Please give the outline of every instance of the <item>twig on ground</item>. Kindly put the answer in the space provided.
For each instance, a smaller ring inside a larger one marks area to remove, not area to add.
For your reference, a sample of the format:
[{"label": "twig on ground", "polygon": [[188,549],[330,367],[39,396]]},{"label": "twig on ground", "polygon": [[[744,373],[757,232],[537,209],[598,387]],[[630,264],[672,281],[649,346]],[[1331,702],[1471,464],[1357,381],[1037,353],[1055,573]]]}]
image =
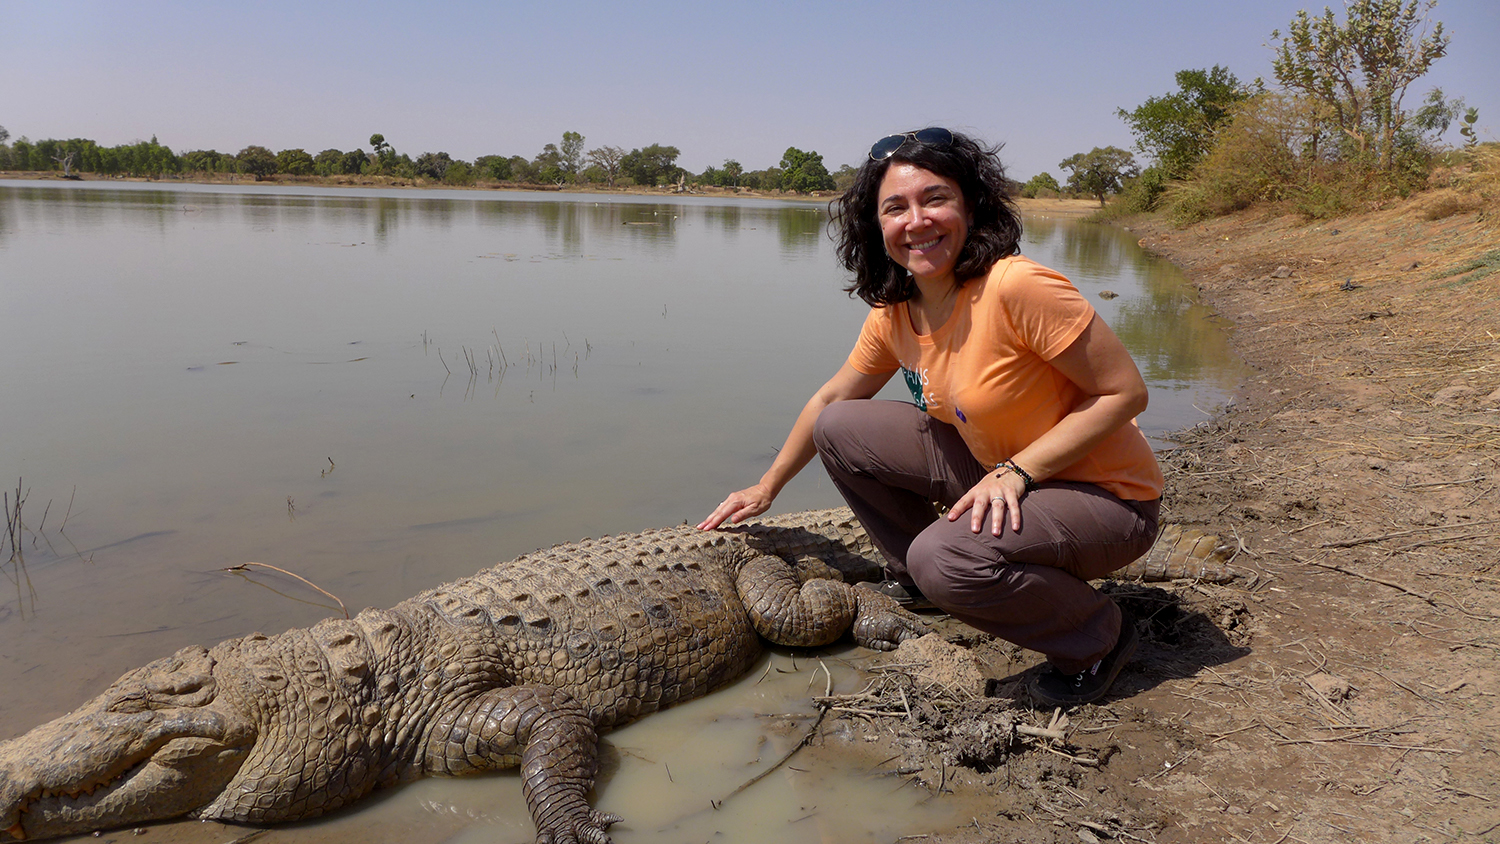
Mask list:
[{"label": "twig on ground", "polygon": [[753,777],[735,789],[719,801],[717,805],[721,805],[752,786],[787,763],[791,758],[810,742],[817,733],[827,713],[832,707],[823,707],[817,719],[799,742],[770,767]]},{"label": "twig on ground", "polygon": [[1475,522],[1462,525],[1452,525],[1430,526],[1392,532],[1384,534],[1360,538],[1322,543],[1318,548],[1346,548],[1383,541],[1387,539],[1396,538],[1435,531],[1477,527],[1500,524],[1500,520],[1491,520],[1482,522]]},{"label": "twig on ground", "polygon": [[1418,576],[1429,577],[1444,577],[1496,583],[1500,583],[1500,578],[1488,577],[1476,573],[1464,574],[1458,574],[1439,572],[1417,572]]},{"label": "twig on ground", "polygon": [[1399,553],[1425,547],[1473,539],[1491,537],[1497,535],[1492,532],[1481,532],[1456,536],[1425,539],[1417,542],[1395,548],[1391,553]]},{"label": "twig on ground", "polygon": [[1049,753],[1060,756],[1074,763],[1093,768],[1098,768],[1101,763],[1098,758],[1077,756],[1051,747],[1046,745],[1040,745],[1041,749]]},{"label": "twig on ground", "polygon": [[1401,584],[1350,570],[1336,564],[1322,562],[1302,557],[1296,554],[1290,554],[1291,557],[1299,562],[1342,573],[1395,589],[1421,599],[1430,605],[1436,607],[1437,603],[1431,596],[1414,590]]},{"label": "twig on ground", "polygon": [[1024,724],[1017,724],[1013,726],[1016,733],[1023,735],[1060,741],[1066,738],[1064,731],[1037,727]]}]

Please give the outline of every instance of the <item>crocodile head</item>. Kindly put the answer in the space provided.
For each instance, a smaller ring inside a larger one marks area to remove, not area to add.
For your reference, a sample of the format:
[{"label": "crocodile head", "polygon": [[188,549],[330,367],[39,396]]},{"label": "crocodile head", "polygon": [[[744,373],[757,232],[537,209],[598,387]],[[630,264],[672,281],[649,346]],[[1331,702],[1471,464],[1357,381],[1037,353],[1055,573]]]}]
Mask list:
[{"label": "crocodile head", "polygon": [[250,716],[222,697],[214,676],[215,659],[203,648],[185,648],[173,656],[128,673],[97,698],[69,714],[0,745],[0,842],[75,834],[185,815],[211,802],[240,769],[256,738],[256,728]]}]

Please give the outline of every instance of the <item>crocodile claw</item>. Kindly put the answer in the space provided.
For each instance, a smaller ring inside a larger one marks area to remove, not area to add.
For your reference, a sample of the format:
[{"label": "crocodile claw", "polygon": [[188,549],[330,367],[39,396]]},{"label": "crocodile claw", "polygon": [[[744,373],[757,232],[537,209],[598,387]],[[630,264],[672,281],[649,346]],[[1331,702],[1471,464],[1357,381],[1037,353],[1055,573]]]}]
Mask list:
[{"label": "crocodile claw", "polygon": [[537,835],[536,844],[612,844],[607,829],[614,824],[620,822],[624,819],[617,814],[593,810],[583,820],[569,824],[561,829],[544,829]]},{"label": "crocodile claw", "polygon": [[867,589],[854,589],[858,608],[857,617],[851,631],[856,644],[873,650],[886,651],[895,650],[902,641],[919,638],[926,633],[925,624],[920,617],[900,607],[895,600]]}]

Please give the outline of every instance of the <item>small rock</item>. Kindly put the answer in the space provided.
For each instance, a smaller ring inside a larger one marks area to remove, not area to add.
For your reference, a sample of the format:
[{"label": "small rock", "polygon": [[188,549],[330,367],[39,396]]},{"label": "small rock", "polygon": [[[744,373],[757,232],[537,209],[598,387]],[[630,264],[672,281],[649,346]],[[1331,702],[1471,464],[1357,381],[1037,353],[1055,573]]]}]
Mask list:
[{"label": "small rock", "polygon": [[1098,295],[1101,299],[1110,300],[1118,298],[1119,294],[1110,290],[1101,290]]},{"label": "small rock", "polygon": [[1277,266],[1277,269],[1271,273],[1271,277],[1277,279],[1282,279],[1289,278],[1292,274],[1292,270],[1286,265]]},{"label": "small rock", "polygon": [[1402,271],[1411,271],[1418,268],[1420,265],[1420,261],[1414,261],[1402,267]]},{"label": "small rock", "polygon": [[1475,389],[1466,386],[1454,385],[1442,389],[1436,392],[1432,398],[1432,402],[1437,405],[1452,405],[1457,404],[1457,398],[1475,393]]},{"label": "small rock", "polygon": [[1496,389],[1495,391],[1486,396],[1484,400],[1491,403],[1500,402],[1500,389]]},{"label": "small rock", "polygon": [[1087,829],[1080,829],[1077,833],[1079,839],[1087,844],[1100,844],[1100,839]]},{"label": "small rock", "polygon": [[1306,678],[1306,682],[1318,695],[1331,702],[1337,703],[1349,697],[1353,688],[1348,680],[1332,675],[1324,673],[1317,673]]}]

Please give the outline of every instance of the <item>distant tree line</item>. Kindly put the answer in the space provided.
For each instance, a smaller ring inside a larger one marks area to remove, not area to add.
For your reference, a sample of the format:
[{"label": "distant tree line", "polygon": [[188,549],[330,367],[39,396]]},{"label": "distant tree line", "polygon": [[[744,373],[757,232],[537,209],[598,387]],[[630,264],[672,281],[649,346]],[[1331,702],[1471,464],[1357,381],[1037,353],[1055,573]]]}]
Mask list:
[{"label": "distant tree line", "polygon": [[235,153],[196,149],[179,155],[153,137],[150,141],[106,148],[89,139],[31,141],[23,136],[9,143],[9,133],[0,126],[0,171],[57,171],[70,176],[77,173],[154,178],[199,174],[241,174],[259,181],[276,176],[376,176],[460,186],[489,182],[547,186],[588,185],[612,187],[673,185],[683,188],[704,186],[804,193],[835,190],[852,180],[853,168],[847,166],[831,175],[819,153],[789,147],[777,166],[749,172],[735,159],[695,174],[677,165],[678,147],[659,144],[628,150],[612,145],[586,150],[583,134],[565,131],[559,143],[548,143],[535,157],[487,155],[468,161],[454,158],[446,152],[424,152],[414,157],[396,150],[381,133],[368,137],[369,151],[329,149],[313,154],[299,148],[278,151],[252,144]]}]

